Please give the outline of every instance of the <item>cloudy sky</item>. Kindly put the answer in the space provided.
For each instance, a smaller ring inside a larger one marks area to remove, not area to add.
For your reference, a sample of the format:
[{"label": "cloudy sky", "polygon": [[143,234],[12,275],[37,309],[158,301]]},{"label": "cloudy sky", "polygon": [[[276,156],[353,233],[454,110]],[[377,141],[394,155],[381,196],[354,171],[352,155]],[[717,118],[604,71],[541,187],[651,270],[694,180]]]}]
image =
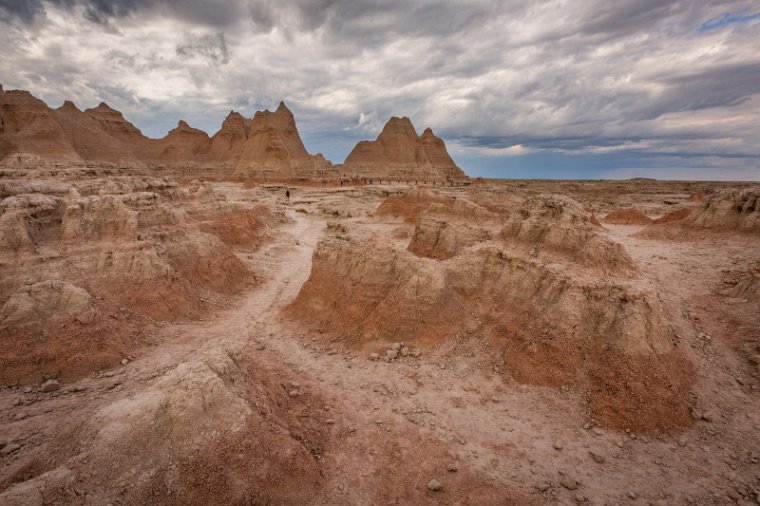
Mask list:
[{"label": "cloudy sky", "polygon": [[274,109],[282,98],[293,110],[306,146],[339,164],[358,140],[374,138],[390,116],[410,116],[419,133],[428,125],[445,140],[453,157],[469,174],[496,177],[589,178],[656,177],[666,179],[760,179],[760,3],[753,1],[575,0],[553,1],[431,0],[0,0],[0,81],[6,89],[23,88],[56,107],[69,98],[82,109],[106,100],[151,137],[162,137],[181,118],[213,134],[231,108],[249,116],[257,109]]}]

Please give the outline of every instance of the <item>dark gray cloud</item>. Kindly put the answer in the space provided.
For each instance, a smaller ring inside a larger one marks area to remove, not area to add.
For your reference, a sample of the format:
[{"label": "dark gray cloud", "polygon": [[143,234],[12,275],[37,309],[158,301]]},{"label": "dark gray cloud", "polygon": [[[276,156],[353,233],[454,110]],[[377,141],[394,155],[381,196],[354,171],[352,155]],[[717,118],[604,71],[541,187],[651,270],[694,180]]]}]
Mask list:
[{"label": "dark gray cloud", "polygon": [[215,64],[227,64],[230,59],[230,54],[227,45],[224,33],[209,35],[209,34],[198,36],[188,36],[182,44],[177,45],[176,52],[178,56],[188,58],[199,56],[206,58],[211,62]]},{"label": "dark gray cloud", "polygon": [[496,1],[492,0],[95,0],[0,0],[0,45],[6,49],[0,63],[0,78],[7,87],[23,87],[56,105],[69,97],[86,107],[103,99],[122,109],[151,135],[160,136],[182,116],[193,124],[213,132],[231,107],[247,114],[285,99],[296,113],[305,138],[338,162],[355,140],[375,136],[389,115],[410,115],[419,131],[430,124],[460,156],[505,160],[528,153],[565,153],[572,157],[628,154],[677,157],[686,164],[707,153],[734,160],[755,160],[760,151],[760,134],[756,127],[760,114],[760,58],[756,45],[760,32],[760,8],[750,0],[661,1],[657,0]]}]

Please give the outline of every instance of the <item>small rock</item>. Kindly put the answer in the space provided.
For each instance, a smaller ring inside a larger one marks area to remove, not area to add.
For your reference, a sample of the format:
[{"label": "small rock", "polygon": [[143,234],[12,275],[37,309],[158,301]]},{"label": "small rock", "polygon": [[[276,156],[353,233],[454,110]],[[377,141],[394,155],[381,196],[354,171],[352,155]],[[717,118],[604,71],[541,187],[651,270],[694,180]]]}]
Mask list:
[{"label": "small rock", "polygon": [[560,451],[564,448],[563,447],[560,443],[556,442],[553,443],[553,448],[558,451]]},{"label": "small rock", "polygon": [[686,437],[682,436],[678,438],[677,443],[679,446],[684,447],[687,445],[688,441]]},{"label": "small rock", "polygon": [[20,450],[21,446],[17,444],[12,443],[4,447],[0,451],[3,455],[8,455],[17,451]]},{"label": "small rock", "polygon": [[292,398],[298,397],[302,394],[297,390],[292,390],[290,391],[289,392],[289,396]]},{"label": "small rock", "polygon": [[411,352],[409,348],[407,347],[402,347],[400,351],[400,355],[403,357],[407,357],[409,356]]},{"label": "small rock", "polygon": [[597,463],[601,464],[605,462],[605,460],[606,460],[604,456],[589,450],[589,454],[592,459]]},{"label": "small rock", "polygon": [[51,379],[43,383],[41,390],[43,392],[52,392],[60,389],[60,384],[57,380]]},{"label": "small rock", "polygon": [[427,484],[427,488],[432,491],[439,491],[443,488],[442,484],[435,479],[431,479]]},{"label": "small rock", "polygon": [[580,493],[579,493],[575,495],[575,501],[578,503],[584,503],[588,502],[588,497]]},{"label": "small rock", "polygon": [[717,417],[715,413],[710,411],[705,411],[702,415],[702,420],[709,423],[715,422],[715,421]]},{"label": "small rock", "polygon": [[24,419],[27,418],[27,414],[25,413],[17,413],[14,417],[14,421],[19,421]]},{"label": "small rock", "polygon": [[399,354],[399,351],[395,349],[390,349],[386,351],[386,359],[389,360],[393,360],[397,358]]},{"label": "small rock", "polygon": [[592,426],[592,424],[591,423],[588,423],[584,424],[583,428],[586,430],[590,430]]},{"label": "small rock", "polygon": [[399,351],[403,348],[402,343],[398,342],[396,343],[395,343],[391,346],[391,350],[398,351]]},{"label": "small rock", "polygon": [[455,464],[451,463],[446,466],[446,470],[449,472],[456,472],[458,471],[458,467]]},{"label": "small rock", "polygon": [[123,366],[127,365],[129,361],[127,361],[129,360],[125,358],[121,360],[121,365]]},{"label": "small rock", "polygon": [[335,424],[335,421],[331,419],[327,419],[325,422],[326,424],[331,425]]},{"label": "small rock", "polygon": [[23,394],[24,393],[28,393],[27,394],[32,392],[32,388],[31,386],[27,386],[22,389]]},{"label": "small rock", "polygon": [[370,354],[370,360],[376,361],[377,360],[380,358],[379,354],[375,352],[374,352]]},{"label": "small rock", "polygon": [[576,490],[579,486],[580,485],[578,481],[574,479],[566,477],[560,480],[560,484],[565,488],[572,491],[572,490]]},{"label": "small rock", "polygon": [[421,355],[421,351],[416,349],[411,351],[411,356],[415,358],[419,358]]},{"label": "small rock", "polygon": [[635,499],[637,498],[637,494],[633,491],[629,491],[627,494],[630,499]]}]

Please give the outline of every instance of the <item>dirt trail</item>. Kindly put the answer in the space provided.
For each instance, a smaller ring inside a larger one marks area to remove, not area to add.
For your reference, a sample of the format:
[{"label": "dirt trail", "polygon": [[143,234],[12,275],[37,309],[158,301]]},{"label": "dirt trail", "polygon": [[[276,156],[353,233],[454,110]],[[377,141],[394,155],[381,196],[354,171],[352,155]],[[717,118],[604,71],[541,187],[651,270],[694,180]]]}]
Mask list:
[{"label": "dirt trail", "polygon": [[245,258],[263,282],[255,287],[231,308],[214,313],[207,321],[166,325],[149,337],[157,346],[144,348],[138,353],[135,360],[94,377],[86,378],[74,383],[65,383],[61,391],[44,395],[31,388],[0,390],[0,422],[3,426],[2,440],[18,442],[21,446],[14,459],[4,458],[0,460],[2,476],[14,476],[13,481],[30,477],[54,464],[60,458],[60,451],[45,447],[51,443],[55,449],[63,419],[73,425],[84,422],[98,409],[104,405],[135,394],[148,386],[153,380],[204,349],[222,346],[239,349],[246,345],[261,329],[256,320],[276,321],[280,308],[293,298],[310,271],[311,254],[324,224],[296,213],[291,213],[294,222],[278,229],[277,240]]}]

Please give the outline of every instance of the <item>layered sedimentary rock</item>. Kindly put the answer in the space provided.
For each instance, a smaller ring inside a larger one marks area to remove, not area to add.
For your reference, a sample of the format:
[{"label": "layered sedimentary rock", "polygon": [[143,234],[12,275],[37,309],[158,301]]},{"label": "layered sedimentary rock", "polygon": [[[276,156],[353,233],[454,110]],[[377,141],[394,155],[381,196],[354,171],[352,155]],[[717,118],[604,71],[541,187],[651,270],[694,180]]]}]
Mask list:
[{"label": "layered sedimentary rock", "polygon": [[375,141],[360,141],[345,160],[343,170],[348,175],[357,175],[384,178],[415,179],[433,181],[463,179],[467,177],[450,157],[442,140],[434,135],[431,129],[427,128],[420,137],[408,117],[391,117]]},{"label": "layered sedimentary rock", "polygon": [[[292,315],[357,347],[380,341],[403,341],[419,346],[454,342],[469,334],[478,342],[489,341],[489,356],[499,356],[511,376],[518,381],[550,386],[573,385],[586,390],[591,414],[602,423],[618,427],[671,430],[691,423],[685,393],[689,385],[690,365],[679,353],[668,313],[658,293],[640,279],[640,273],[624,248],[609,238],[580,203],[564,196],[532,195],[497,213],[465,199],[443,200],[442,195],[417,193],[396,199],[380,217],[417,215],[415,229],[406,250],[387,241],[339,237],[323,239],[315,249],[310,277],[289,309]],[[428,207],[419,212],[422,200],[429,200]],[[409,212],[401,210],[408,202]]]},{"label": "layered sedimentary rock", "polygon": [[141,158],[166,163],[179,163],[199,160],[207,154],[210,147],[210,138],[204,131],[190,127],[185,121],[180,120],[176,128],[170,131],[164,138],[150,141],[142,153],[137,153]]},{"label": "layered sedimentary rock", "polygon": [[176,128],[160,139],[151,139],[145,136],[119,112],[104,103],[83,111],[67,100],[59,109],[52,109],[26,91],[16,90],[5,92],[0,87],[0,160],[11,155],[57,160],[102,162],[139,165],[189,165],[197,167],[222,167],[237,175],[248,175],[270,177],[311,177],[324,175],[332,166],[321,154],[314,156],[308,153],[299,135],[293,114],[282,102],[275,111],[259,111],[249,120],[233,110],[224,121],[220,130],[212,137],[180,120]]},{"label": "layered sedimentary rock", "polygon": [[63,127],[57,122],[51,109],[46,106],[44,102],[35,98],[28,92],[20,90],[3,91],[0,89],[0,149],[0,158],[13,154],[33,154],[45,157],[54,157],[62,159],[77,159],[78,155],[68,139]]},{"label": "layered sedimentary rock", "polygon": [[267,110],[256,112],[252,120],[247,120],[233,110],[225,120],[220,131],[210,140],[211,147],[208,159],[230,166],[266,175],[275,175],[283,170],[304,176],[329,168],[330,165],[321,154],[313,156],[308,153],[299,135],[292,112],[285,106],[284,102],[280,102],[279,106],[273,113]]}]

